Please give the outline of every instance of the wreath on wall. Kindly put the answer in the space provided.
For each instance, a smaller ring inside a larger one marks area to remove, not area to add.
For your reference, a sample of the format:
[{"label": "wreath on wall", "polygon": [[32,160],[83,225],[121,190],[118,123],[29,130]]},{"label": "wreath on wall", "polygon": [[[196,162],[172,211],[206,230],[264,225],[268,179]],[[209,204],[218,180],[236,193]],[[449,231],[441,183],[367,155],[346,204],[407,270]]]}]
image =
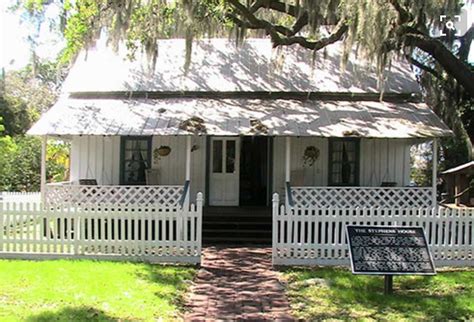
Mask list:
[{"label": "wreath on wall", "polygon": [[319,149],[314,146],[307,146],[304,152],[303,159],[303,165],[306,166],[310,167],[314,165],[316,161],[319,157],[320,153]]}]

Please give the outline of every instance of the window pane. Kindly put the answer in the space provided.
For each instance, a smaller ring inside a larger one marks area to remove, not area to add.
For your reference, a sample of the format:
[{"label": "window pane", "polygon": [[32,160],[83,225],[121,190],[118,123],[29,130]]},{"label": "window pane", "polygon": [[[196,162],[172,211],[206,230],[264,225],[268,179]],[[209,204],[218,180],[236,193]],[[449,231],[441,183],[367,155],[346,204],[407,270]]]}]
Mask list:
[{"label": "window pane", "polygon": [[332,162],[341,162],[342,160],[342,152],[333,152],[333,157]]},{"label": "window pane", "polygon": [[355,141],[347,141],[349,142],[344,142],[344,147],[346,151],[355,151]]},{"label": "window pane", "polygon": [[353,178],[353,172],[354,168],[352,164],[348,162],[344,162],[342,165],[341,180],[343,184],[350,184],[351,182],[351,175]]},{"label": "window pane", "polygon": [[145,172],[149,167],[148,159],[150,154],[148,150],[148,139],[141,138],[137,139],[131,138],[126,138],[124,144],[125,148],[123,154],[121,155],[123,164],[123,184],[146,184]]},{"label": "window pane", "polygon": [[332,176],[332,182],[335,184],[340,184],[341,182],[341,174],[339,173],[333,173]]},{"label": "window pane", "polygon": [[335,173],[341,173],[342,169],[342,164],[340,163],[333,163],[332,168],[332,172]]},{"label": "window pane", "polygon": [[332,146],[333,151],[338,152],[338,151],[342,151],[342,142],[338,141],[334,141],[336,142],[333,142],[333,148]]},{"label": "window pane", "polygon": [[223,145],[223,141],[221,140],[217,140],[213,142],[213,173],[221,173],[222,171],[222,161]]},{"label": "window pane", "polygon": [[339,140],[331,140],[331,149],[332,153],[330,154],[329,163],[331,167],[330,180],[330,184],[351,186],[357,184],[357,176],[356,170],[358,167],[358,162],[357,158],[358,154],[358,141],[354,140],[346,140],[343,139]]},{"label": "window pane", "polygon": [[226,144],[226,173],[234,173],[235,169],[235,165],[236,147],[236,142],[232,140],[233,141],[227,141]]}]

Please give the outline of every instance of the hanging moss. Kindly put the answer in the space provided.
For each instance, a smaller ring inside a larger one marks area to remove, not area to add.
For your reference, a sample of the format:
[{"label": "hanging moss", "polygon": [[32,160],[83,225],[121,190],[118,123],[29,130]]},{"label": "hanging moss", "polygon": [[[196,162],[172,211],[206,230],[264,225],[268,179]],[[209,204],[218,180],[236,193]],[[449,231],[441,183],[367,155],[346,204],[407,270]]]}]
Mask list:
[{"label": "hanging moss", "polygon": [[196,135],[206,134],[207,133],[207,129],[205,125],[205,121],[201,118],[196,116],[194,116],[182,122],[179,125],[179,129],[190,132]]}]

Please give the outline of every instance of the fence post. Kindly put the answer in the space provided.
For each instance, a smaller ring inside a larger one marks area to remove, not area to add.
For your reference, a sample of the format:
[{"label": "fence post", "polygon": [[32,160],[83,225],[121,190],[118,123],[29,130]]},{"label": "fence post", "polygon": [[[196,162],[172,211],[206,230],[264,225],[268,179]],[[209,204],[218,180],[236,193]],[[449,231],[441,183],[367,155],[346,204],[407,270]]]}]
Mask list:
[{"label": "fence post", "polygon": [[77,210],[79,209],[76,207],[71,207],[70,210],[73,216],[74,220],[74,255],[79,255],[80,253],[81,230],[81,212]]},{"label": "fence post", "polygon": [[277,216],[279,211],[279,197],[278,193],[274,193],[273,195],[272,202],[272,266],[275,265],[276,249],[277,240],[278,226]]},{"label": "fence post", "polygon": [[203,195],[200,191],[197,195],[196,203],[197,221],[197,225],[196,229],[197,233],[197,252],[200,258],[200,262],[199,263],[201,262],[202,242],[202,219],[203,199]]}]

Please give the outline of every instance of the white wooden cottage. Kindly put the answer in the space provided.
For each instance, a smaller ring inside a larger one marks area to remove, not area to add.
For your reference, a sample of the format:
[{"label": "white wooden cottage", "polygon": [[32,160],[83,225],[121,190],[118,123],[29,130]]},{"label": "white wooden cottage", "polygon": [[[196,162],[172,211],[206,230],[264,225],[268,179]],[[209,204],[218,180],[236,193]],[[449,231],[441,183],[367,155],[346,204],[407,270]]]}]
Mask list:
[{"label": "white wooden cottage", "polygon": [[65,83],[61,98],[27,133],[44,137],[60,137],[71,141],[71,182],[49,184],[45,183],[44,156],[42,193],[45,203],[148,204],[162,203],[171,206],[195,200],[197,192],[203,192],[206,206],[270,206],[273,192],[278,192],[286,202],[320,206],[434,206],[437,187],[410,187],[410,149],[411,145],[449,135],[452,133],[425,104],[419,102],[420,89],[409,66],[401,61],[395,61],[386,73],[381,102],[377,74],[352,55],[345,70],[340,69],[341,45],[329,45],[324,52],[313,53],[296,46],[273,50],[269,39],[248,39],[242,47],[236,47],[233,41],[223,39],[197,40],[193,46],[191,64],[188,72],[184,73],[185,53],[185,40],[163,40],[158,43],[159,53],[155,68],[151,71],[150,62],[138,53],[134,61],[128,61],[126,48],[115,52],[101,45],[80,54]]}]

